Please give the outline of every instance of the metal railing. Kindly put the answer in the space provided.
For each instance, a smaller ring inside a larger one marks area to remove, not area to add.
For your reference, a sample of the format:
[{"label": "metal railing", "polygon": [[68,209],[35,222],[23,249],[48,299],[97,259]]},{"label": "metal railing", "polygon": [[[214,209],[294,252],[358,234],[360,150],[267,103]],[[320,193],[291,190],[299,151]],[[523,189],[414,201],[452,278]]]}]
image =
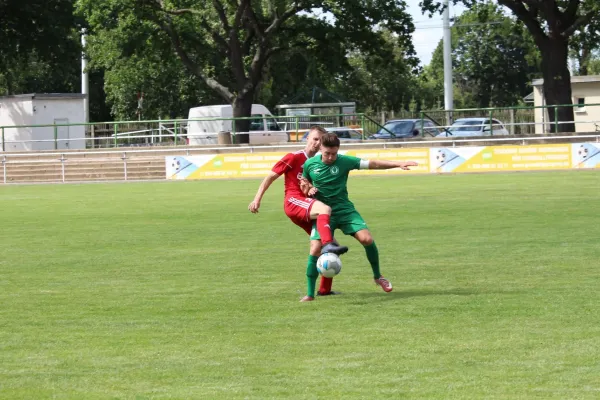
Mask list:
[{"label": "metal railing", "polygon": [[[25,165],[29,167],[36,164],[51,166],[60,166],[60,172],[57,176],[59,182],[67,182],[67,166],[76,166],[83,167],[88,163],[114,161],[113,165],[123,165],[118,180],[130,181],[130,165],[137,160],[156,158],[164,160],[165,156],[186,156],[203,154],[228,153],[256,153],[274,151],[284,152],[302,147],[301,143],[292,143],[284,145],[236,147],[228,146],[211,146],[200,148],[193,147],[145,148],[121,150],[99,150],[68,152],[48,152],[34,153],[30,152],[16,153],[7,152],[0,156],[0,161],[2,165],[3,183],[9,183],[9,166]],[[431,139],[427,141],[417,140],[347,142],[342,145],[345,149],[380,149],[428,147],[454,147],[462,145],[498,145],[507,144],[527,146],[538,141],[542,143],[587,142],[594,141],[600,144],[600,133],[594,134],[571,136],[558,135],[550,136],[545,135],[526,137],[511,136],[507,137]],[[87,179],[89,181],[105,179]],[[84,178],[76,181],[87,181]]]},{"label": "metal railing", "polygon": [[[241,135],[252,135],[257,132],[236,132],[234,121],[242,119],[257,121],[257,116],[246,118],[213,118],[108,122],[4,126],[0,126],[2,152],[15,151],[77,149],[81,150],[103,148],[140,147],[172,146],[176,147],[190,144],[190,140],[199,135],[195,132],[190,132],[189,122],[230,121],[231,144],[240,144]],[[510,134],[523,135],[538,133],[546,133],[550,126],[557,132],[560,124],[576,123],[578,132],[600,132],[600,104],[585,105],[585,114],[581,112],[582,104],[568,105],[471,109],[462,109],[450,111],[434,110],[413,113],[414,119],[419,120],[419,135],[423,137],[434,136],[444,131],[452,135],[448,130],[453,119],[469,117],[484,117],[490,126],[490,135],[494,135],[493,119],[500,120]],[[299,141],[312,124],[320,124],[326,128],[343,127],[354,129],[361,134],[363,139],[367,139],[385,125],[377,123],[377,119],[363,113],[339,114],[296,116],[265,116],[260,119],[264,124],[264,132],[285,132],[287,136],[286,141]],[[574,121],[562,122],[558,120],[559,107],[573,107],[579,111]],[[429,120],[434,123],[435,129],[429,132],[424,124]],[[212,132],[216,142],[218,132]]]},{"label": "metal railing", "polygon": [[[450,127],[452,122],[460,118],[487,118],[492,126],[491,119],[499,119],[504,126],[508,128],[510,134],[522,135],[535,134],[545,134],[551,131],[558,132],[560,124],[569,124],[573,123],[580,126],[576,132],[600,132],[600,104],[595,103],[586,105],[578,104],[548,105],[538,106],[522,106],[491,108],[478,108],[458,109],[450,111],[446,110],[427,110],[411,112],[405,111],[401,112],[399,117],[396,113],[381,112],[381,115],[370,118],[376,121],[380,116],[383,125],[384,121],[395,119],[420,119],[422,123],[426,120],[432,120],[438,129],[446,129]],[[574,121],[559,121],[558,116],[561,108],[574,108],[575,114]],[[368,131],[378,124],[371,122],[364,128]],[[424,126],[420,124],[422,133]]]}]

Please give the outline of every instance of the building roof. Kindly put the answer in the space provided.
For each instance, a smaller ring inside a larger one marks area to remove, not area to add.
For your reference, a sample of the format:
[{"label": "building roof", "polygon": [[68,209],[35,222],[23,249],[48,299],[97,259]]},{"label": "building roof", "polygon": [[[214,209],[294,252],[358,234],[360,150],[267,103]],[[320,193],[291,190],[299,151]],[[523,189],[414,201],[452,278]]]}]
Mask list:
[{"label": "building roof", "polygon": [[527,95],[528,96],[523,97],[523,101],[526,103],[533,103],[534,101],[534,92],[532,92]]},{"label": "building roof", "polygon": [[[581,83],[596,82],[600,82],[600,75],[587,75],[585,76],[571,76],[571,83]],[[543,79],[534,79],[532,82],[532,86],[539,86],[543,85]]]},{"label": "building roof", "polygon": [[337,103],[315,103],[293,104],[283,104],[274,106],[277,109],[284,109],[305,108],[320,108],[337,107],[341,107],[354,106],[357,104],[354,102],[341,102]]},{"label": "building roof", "polygon": [[79,93],[32,93],[28,94],[20,94],[14,95],[0,96],[0,100],[5,99],[44,99],[48,100],[61,99],[85,99],[87,95]]}]

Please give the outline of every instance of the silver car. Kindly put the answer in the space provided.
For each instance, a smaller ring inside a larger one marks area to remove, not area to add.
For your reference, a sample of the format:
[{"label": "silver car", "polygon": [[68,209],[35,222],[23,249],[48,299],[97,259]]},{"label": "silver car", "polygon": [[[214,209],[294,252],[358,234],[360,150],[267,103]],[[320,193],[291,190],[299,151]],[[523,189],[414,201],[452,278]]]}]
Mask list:
[{"label": "silver car", "polygon": [[483,136],[494,136],[509,135],[509,133],[502,122],[496,119],[491,119],[491,127],[489,118],[462,118],[456,120],[447,130],[438,135],[440,137],[460,137]]},{"label": "silver car", "polygon": [[428,119],[400,119],[398,120],[392,120],[386,121],[385,125],[374,134],[368,137],[370,139],[385,139],[412,138],[421,134],[420,130],[422,125],[424,132],[423,131],[424,136],[435,136],[439,135],[440,131],[432,121]]},{"label": "silver car", "polygon": [[[361,132],[357,130],[349,128],[341,127],[336,127],[334,128],[324,128],[330,133],[334,133],[337,135],[341,142],[356,141],[360,141],[364,139]],[[306,141],[309,133],[308,131],[302,136],[301,141]]]}]

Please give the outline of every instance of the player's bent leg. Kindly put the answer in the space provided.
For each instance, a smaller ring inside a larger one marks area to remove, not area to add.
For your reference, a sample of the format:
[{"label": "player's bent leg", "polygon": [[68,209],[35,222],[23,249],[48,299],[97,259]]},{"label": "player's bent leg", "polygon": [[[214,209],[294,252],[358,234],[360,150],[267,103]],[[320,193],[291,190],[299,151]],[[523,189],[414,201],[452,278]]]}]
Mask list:
[{"label": "player's bent leg", "polygon": [[363,246],[367,246],[373,243],[374,241],[373,237],[368,229],[362,229],[353,234],[353,235]]},{"label": "player's bent leg", "polygon": [[330,252],[339,255],[345,254],[348,250],[348,246],[341,246],[338,244],[333,242],[333,233],[330,225],[331,207],[319,201],[315,201],[311,206],[310,213],[310,217],[312,220],[316,220],[316,226],[322,242],[323,246],[321,253],[322,254]]},{"label": "player's bent leg", "polygon": [[310,218],[311,220],[315,220],[320,215],[326,214],[327,215],[331,215],[332,210],[329,206],[321,202],[322,201],[315,200],[312,205],[310,211]]}]

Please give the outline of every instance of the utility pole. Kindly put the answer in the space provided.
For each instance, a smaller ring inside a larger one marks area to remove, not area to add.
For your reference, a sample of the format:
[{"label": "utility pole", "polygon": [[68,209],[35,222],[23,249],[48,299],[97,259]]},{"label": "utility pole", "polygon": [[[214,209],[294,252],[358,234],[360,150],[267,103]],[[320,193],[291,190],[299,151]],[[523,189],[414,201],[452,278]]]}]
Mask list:
[{"label": "utility pole", "polygon": [[449,0],[444,0],[443,23],[443,51],[444,73],[444,100],[447,120],[445,124],[450,125],[452,122],[452,110],[454,109],[453,100],[453,88],[452,65],[452,61],[451,52],[452,54],[451,41],[450,14],[450,9]]},{"label": "utility pole", "polygon": [[81,34],[82,55],[81,56],[81,93],[85,95],[84,100],[84,115],[85,123],[89,123],[89,79],[87,71],[87,61],[85,53],[86,43],[86,33],[85,29],[82,29]]}]

